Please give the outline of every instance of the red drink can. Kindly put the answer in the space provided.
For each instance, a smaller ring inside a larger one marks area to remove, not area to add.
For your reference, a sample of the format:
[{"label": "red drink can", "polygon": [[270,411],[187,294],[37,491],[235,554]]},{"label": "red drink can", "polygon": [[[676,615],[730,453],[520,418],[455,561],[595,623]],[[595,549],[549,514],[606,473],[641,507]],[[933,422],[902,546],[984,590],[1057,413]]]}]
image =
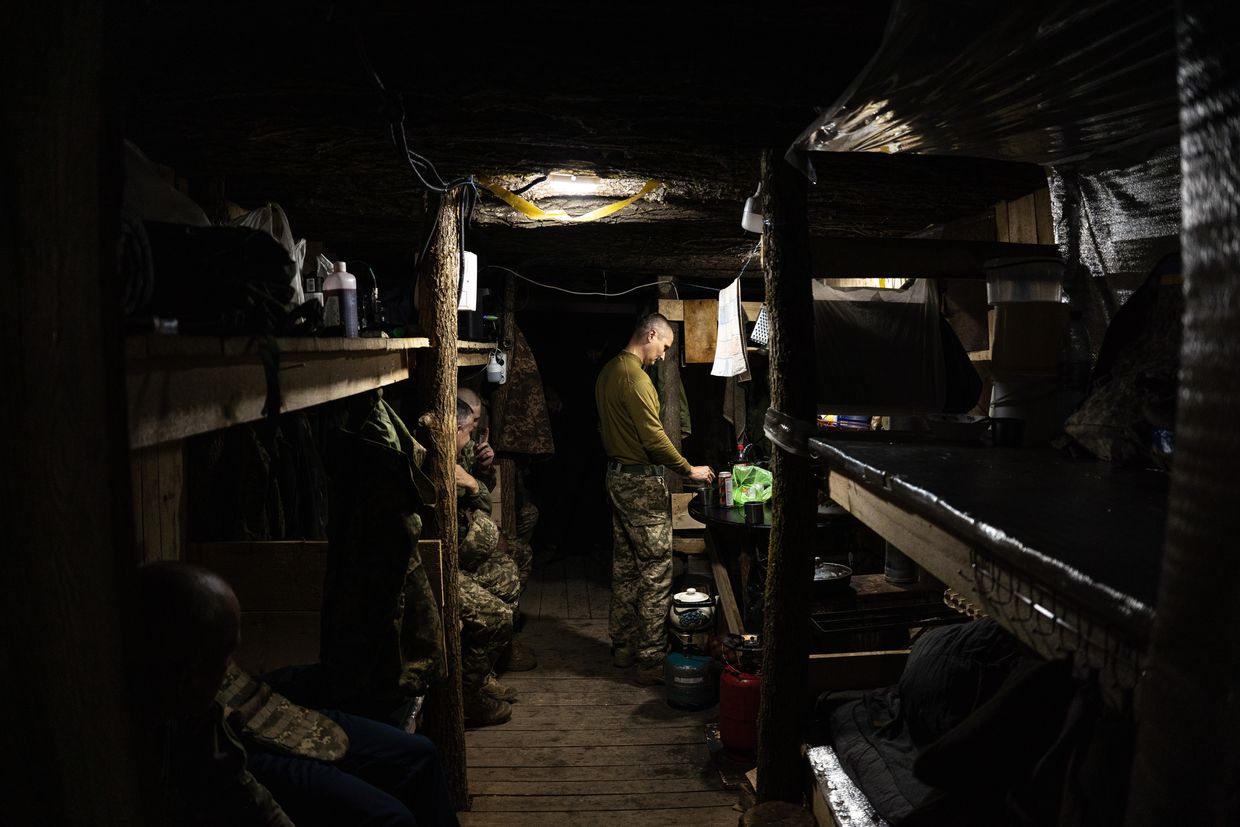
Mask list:
[{"label": "red drink can", "polygon": [[726,472],[719,472],[717,476],[717,482],[719,494],[719,505],[722,507],[732,507],[733,492],[732,473]]}]

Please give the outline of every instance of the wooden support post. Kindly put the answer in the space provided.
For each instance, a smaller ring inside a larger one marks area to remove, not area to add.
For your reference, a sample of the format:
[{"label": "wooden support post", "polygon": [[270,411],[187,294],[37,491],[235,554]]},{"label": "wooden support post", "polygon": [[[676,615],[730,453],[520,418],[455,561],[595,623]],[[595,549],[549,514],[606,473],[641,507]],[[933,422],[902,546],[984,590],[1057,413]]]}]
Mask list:
[{"label": "wooden support post", "polygon": [[464,730],[457,576],[458,566],[456,501],[454,475],[456,451],[455,440],[458,281],[460,262],[459,216],[460,202],[459,193],[447,193],[441,200],[435,242],[431,250],[432,259],[422,276],[423,288],[420,304],[420,324],[432,342],[430,355],[417,363],[416,409],[434,437],[426,447],[425,471],[438,490],[438,500],[427,512],[422,536],[442,541],[443,619],[448,680],[430,690],[426,715],[426,729],[439,750],[458,809],[469,809],[468,786]]},{"label": "wooden support post", "polygon": [[[799,733],[805,700],[808,659],[809,594],[816,515],[815,483],[809,458],[776,450],[772,457],[773,495],[764,604],[763,647],[763,677],[759,715],[758,801],[781,800],[800,804],[803,792],[803,772]],[[802,422],[815,421],[815,373],[803,354],[813,353],[811,281],[803,277],[809,267],[806,181],[801,174],[769,149],[762,157],[763,214],[771,220],[762,241],[766,299],[771,315],[769,378],[771,406]]]},{"label": "wooden support post", "polygon": [[[665,357],[658,365],[663,393],[662,424],[665,432],[676,449],[680,451],[682,447],[681,420],[682,416],[681,399],[681,380],[680,369],[681,337],[677,337]],[[679,474],[672,472],[665,472],[665,478],[669,491],[675,493],[683,490],[683,479]],[[662,283],[659,288],[661,297],[673,295],[673,286],[669,283]]]},{"label": "wooden support post", "polygon": [[154,794],[155,766],[140,766],[136,756],[155,757],[137,749],[125,672],[127,622],[133,619],[134,554],[125,427],[121,287],[115,266],[122,163],[121,142],[107,81],[116,76],[108,19],[115,5],[51,1],[24,6],[7,21],[11,38],[3,57],[3,75],[23,80],[7,90],[0,107],[6,123],[17,124],[0,144],[0,369],[6,394],[0,408],[0,521],[6,573],[0,595],[4,605],[2,709],[7,750],[5,824],[142,824],[141,782]]}]

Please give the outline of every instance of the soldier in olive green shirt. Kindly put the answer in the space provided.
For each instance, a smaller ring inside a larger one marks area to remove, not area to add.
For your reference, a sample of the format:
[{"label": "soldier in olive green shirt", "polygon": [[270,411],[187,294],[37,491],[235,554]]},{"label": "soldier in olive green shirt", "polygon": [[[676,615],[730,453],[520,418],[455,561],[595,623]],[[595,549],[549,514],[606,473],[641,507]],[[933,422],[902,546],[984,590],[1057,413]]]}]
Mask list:
[{"label": "soldier in olive green shirt", "polygon": [[711,483],[715,473],[707,466],[692,466],[673,445],[662,428],[657,394],[651,381],[642,368],[660,361],[675,340],[671,325],[661,313],[642,317],[626,347],[603,367],[596,382],[595,395],[603,444],[609,460],[606,483],[613,510],[613,571],[609,629],[613,646],[613,663],[620,668],[639,663],[638,681],[649,684],[662,682],[662,661],[666,647],[665,619],[670,599],[672,559],[670,498],[663,477],[664,465],[696,482]]}]

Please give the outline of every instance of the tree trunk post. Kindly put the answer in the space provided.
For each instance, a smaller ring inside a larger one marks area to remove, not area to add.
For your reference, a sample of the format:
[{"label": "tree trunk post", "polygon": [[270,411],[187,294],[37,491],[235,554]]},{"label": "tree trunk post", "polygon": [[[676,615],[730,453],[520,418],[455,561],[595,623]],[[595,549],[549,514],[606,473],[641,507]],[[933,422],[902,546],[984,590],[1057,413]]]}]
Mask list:
[{"label": "tree trunk post", "polygon": [[456,486],[454,472],[457,453],[455,449],[458,297],[461,249],[457,222],[461,207],[459,192],[443,195],[436,220],[439,226],[430,252],[431,260],[421,276],[420,325],[429,338],[431,347],[417,363],[416,410],[428,413],[434,438],[428,446],[424,469],[439,493],[424,523],[424,537],[442,541],[443,621],[448,680],[429,691],[426,730],[439,750],[458,809],[469,809],[467,766],[464,732],[459,613]]},{"label": "tree trunk post", "polygon": [[[758,802],[779,800],[802,804],[804,769],[799,735],[806,702],[805,689],[808,670],[809,587],[812,576],[812,548],[816,518],[816,485],[809,458],[774,449],[771,464],[773,478],[772,517],[765,584],[761,697],[758,724]],[[812,329],[812,294],[809,269],[806,181],[798,172],[769,149],[762,155],[762,208],[767,220],[763,259],[766,299],[770,314],[769,371],[771,407],[802,422],[815,421],[815,373],[804,357],[814,352]]]}]

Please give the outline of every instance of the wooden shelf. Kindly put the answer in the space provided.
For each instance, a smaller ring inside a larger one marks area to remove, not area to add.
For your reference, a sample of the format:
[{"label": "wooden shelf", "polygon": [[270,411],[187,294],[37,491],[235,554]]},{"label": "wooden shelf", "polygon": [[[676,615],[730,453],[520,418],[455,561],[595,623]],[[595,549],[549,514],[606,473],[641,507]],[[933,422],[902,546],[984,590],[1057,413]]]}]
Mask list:
[{"label": "wooden shelf", "polygon": [[458,367],[475,367],[487,364],[490,354],[498,345],[493,342],[481,342],[460,340],[458,344]]},{"label": "wooden shelf", "polygon": [[1074,653],[1081,665],[1100,670],[1105,691],[1132,687],[1140,675],[1156,597],[1168,482],[1166,474],[1124,469],[1100,462],[1070,461],[1049,450],[991,448],[981,445],[961,445],[926,438],[810,438],[809,449],[827,468],[830,498],[917,562],[927,572],[1048,659]]},{"label": "wooden shelf", "polygon": [[[142,448],[246,422],[259,420],[268,390],[259,351],[260,337],[130,336],[126,341],[129,432],[131,449]],[[283,411],[297,410],[408,379],[416,349],[430,347],[427,338],[304,338],[277,338]]]}]

